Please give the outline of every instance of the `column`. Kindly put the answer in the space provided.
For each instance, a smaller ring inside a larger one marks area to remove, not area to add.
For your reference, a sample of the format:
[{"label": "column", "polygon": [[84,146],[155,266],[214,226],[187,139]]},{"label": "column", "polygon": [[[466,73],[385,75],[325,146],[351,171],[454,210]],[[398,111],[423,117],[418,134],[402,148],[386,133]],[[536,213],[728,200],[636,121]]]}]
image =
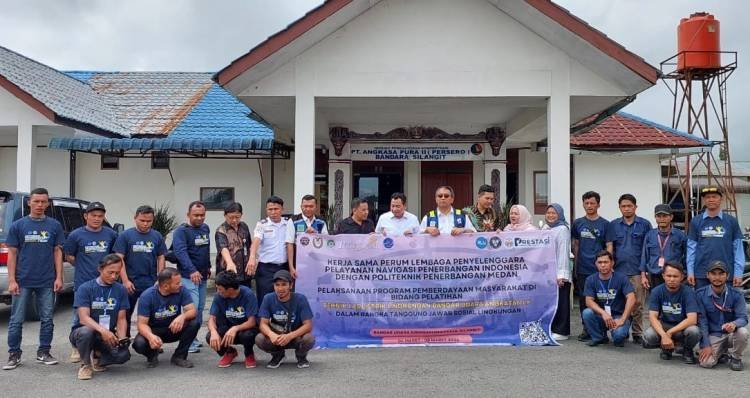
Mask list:
[{"label": "column", "polygon": [[565,210],[566,218],[570,221],[570,194],[571,190],[570,181],[570,100],[569,61],[565,55],[561,60],[555,63],[551,76],[551,90],[547,105],[547,127],[548,149],[547,155],[548,185],[549,203],[555,202],[561,204]]},{"label": "column", "polygon": [[33,141],[33,126],[29,124],[20,124],[18,127],[16,171],[17,178],[16,185],[16,190],[22,192],[30,192],[35,186],[34,176],[35,174],[34,165],[35,149]]},{"label": "column", "polygon": [[404,192],[407,197],[407,207],[408,211],[414,214],[421,219],[421,216],[426,213],[426,209],[421,209],[421,161],[404,161]]},{"label": "column", "polygon": [[[329,196],[329,206],[334,205],[334,218],[336,222],[349,216],[351,211],[350,206],[352,195],[352,167],[351,160],[341,159],[331,159],[329,161],[329,174],[328,178]],[[334,232],[330,227],[329,232]]]},{"label": "column", "polygon": [[301,198],[306,194],[314,194],[315,152],[315,101],[313,95],[297,95],[295,102],[294,161],[294,210],[299,209],[301,205]]},{"label": "column", "polygon": [[[492,154],[487,147],[485,151],[484,172],[484,183],[493,186],[496,191],[496,202],[499,207],[508,201],[507,194],[507,169],[506,146],[503,145],[498,156],[492,156]],[[489,147],[489,145],[484,146]]]}]

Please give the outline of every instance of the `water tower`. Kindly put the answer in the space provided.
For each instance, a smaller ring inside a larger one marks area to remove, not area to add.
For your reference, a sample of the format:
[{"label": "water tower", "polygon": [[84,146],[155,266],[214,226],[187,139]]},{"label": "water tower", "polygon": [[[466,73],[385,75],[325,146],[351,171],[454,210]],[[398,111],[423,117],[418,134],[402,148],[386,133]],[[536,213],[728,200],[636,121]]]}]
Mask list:
[{"label": "water tower", "polygon": [[684,205],[684,220],[687,228],[690,217],[702,209],[698,192],[703,186],[712,185],[720,187],[724,192],[724,210],[736,216],[736,200],[730,158],[727,107],[727,81],[737,67],[737,52],[720,50],[720,22],[712,15],[701,11],[682,19],[677,29],[678,43],[678,54],[660,63],[663,81],[673,95],[673,110],[672,127],[711,141],[719,142],[719,152],[709,151],[677,159],[677,154],[671,156],[667,174],[666,202],[672,204],[674,208],[680,208],[679,201]]}]

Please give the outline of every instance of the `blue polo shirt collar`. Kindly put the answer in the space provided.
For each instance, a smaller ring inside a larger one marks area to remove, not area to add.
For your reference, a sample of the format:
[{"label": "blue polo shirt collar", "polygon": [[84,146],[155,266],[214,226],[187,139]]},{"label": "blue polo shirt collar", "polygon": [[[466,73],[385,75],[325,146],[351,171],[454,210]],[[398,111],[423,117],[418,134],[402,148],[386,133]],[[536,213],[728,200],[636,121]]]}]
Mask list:
[{"label": "blue polo shirt collar", "polygon": [[[704,210],[702,214],[702,219],[705,219],[709,217],[707,211]],[[718,218],[722,219],[723,221],[723,210],[720,210],[718,214]]]}]

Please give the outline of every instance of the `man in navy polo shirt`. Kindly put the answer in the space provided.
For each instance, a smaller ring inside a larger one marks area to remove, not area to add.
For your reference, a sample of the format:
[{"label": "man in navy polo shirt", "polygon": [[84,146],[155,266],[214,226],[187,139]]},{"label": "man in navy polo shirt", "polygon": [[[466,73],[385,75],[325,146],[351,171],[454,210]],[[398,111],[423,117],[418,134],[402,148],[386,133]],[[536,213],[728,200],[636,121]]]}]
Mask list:
[{"label": "man in navy polo shirt", "polygon": [[[74,266],[74,287],[75,291],[84,283],[96,279],[99,275],[99,265],[101,260],[111,252],[118,234],[104,225],[106,209],[101,202],[92,202],[85,209],[84,217],[86,224],[72,231],[65,242],[63,249],[67,261]],[[76,363],[80,361],[78,350],[74,347],[69,362]],[[72,325],[78,324],[78,311],[73,311]]]},{"label": "man in navy polo shirt", "polygon": [[[599,193],[592,191],[588,191],[582,195],[582,203],[585,211],[585,215],[573,221],[571,228],[572,249],[575,259],[574,279],[575,291],[579,298],[579,308],[581,316],[586,307],[585,295],[583,293],[585,282],[589,276],[597,273],[595,255],[606,248],[606,232],[609,222],[598,214],[601,199]],[[578,341],[586,341],[591,339],[584,323],[583,331],[578,337]]]},{"label": "man in navy polo shirt", "polygon": [[653,229],[646,234],[641,261],[640,272],[641,270],[641,284],[647,289],[656,287],[664,282],[662,271],[666,263],[684,264],[686,249],[687,236],[684,232],[671,226],[673,217],[671,207],[667,204],[660,204],[655,207],[655,216],[657,227]]},{"label": "man in navy polo shirt", "polygon": [[128,337],[130,332],[130,322],[138,299],[142,293],[156,282],[156,276],[165,266],[165,255],[167,250],[162,235],[151,227],[154,221],[154,210],[151,206],[145,205],[137,208],[134,219],[135,227],[127,230],[118,236],[114,246],[113,251],[122,257],[125,262],[121,275],[122,282],[129,294],[130,308],[127,313],[128,327]]},{"label": "man in navy polo shirt", "polygon": [[[182,284],[189,292],[197,309],[197,322],[202,325],[202,314],[205,306],[207,281],[210,274],[210,231],[209,226],[205,224],[206,208],[204,203],[200,201],[194,201],[189,204],[187,213],[188,223],[180,225],[173,233],[172,247],[182,279]],[[196,339],[189,349],[189,353],[197,353],[201,344]]]},{"label": "man in navy polo shirt", "polygon": [[598,273],[588,277],[585,284],[584,291],[587,307],[583,313],[583,320],[591,336],[591,341],[586,345],[595,346],[608,343],[607,330],[611,331],[614,346],[622,347],[627,339],[630,326],[630,316],[635,304],[635,296],[632,285],[624,274],[613,270],[613,256],[607,251],[601,251],[596,256],[596,262]]},{"label": "man in navy polo shirt", "polygon": [[664,283],[659,285],[652,289],[649,301],[649,319],[651,327],[644,332],[644,347],[649,348],[661,347],[660,359],[671,360],[676,341],[683,345],[683,361],[688,364],[695,364],[696,360],[693,351],[700,339],[700,331],[697,326],[698,308],[694,291],[691,287],[682,284],[684,277],[684,271],[681,265],[677,263],[666,262],[663,267],[663,273]]},{"label": "man in navy polo shirt", "polygon": [[193,363],[187,359],[189,347],[197,335],[200,326],[196,319],[196,310],[189,293],[181,284],[181,278],[179,272],[172,268],[166,268],[158,273],[158,285],[150,287],[144,291],[138,304],[138,334],[133,342],[133,349],[147,358],[147,367],[152,368],[157,366],[159,351],[165,343],[180,341],[171,359],[173,365],[184,368],[193,368]]},{"label": "man in navy polo shirt", "polygon": [[652,228],[649,221],[636,215],[637,204],[636,199],[632,194],[622,194],[618,200],[619,208],[623,217],[611,220],[607,230],[607,250],[614,255],[615,263],[615,270],[627,276],[635,291],[635,303],[632,314],[632,336],[634,344],[642,344],[643,319],[642,312],[647,292],[641,283],[640,272],[641,260],[645,236]]},{"label": "man in navy polo shirt", "polygon": [[237,350],[232,346],[239,344],[243,346],[245,358],[244,364],[246,368],[256,368],[256,363],[253,351],[253,347],[257,333],[256,317],[258,309],[257,300],[250,288],[240,285],[235,273],[230,271],[217,274],[215,281],[217,292],[212,303],[208,325],[209,332],[206,336],[206,341],[221,357],[218,363],[219,368],[229,367],[234,359],[238,355]]},{"label": "man in navy polo shirt", "polygon": [[741,286],[745,260],[745,255],[742,242],[743,234],[735,217],[721,211],[722,193],[719,188],[710,186],[702,189],[700,193],[705,210],[691,220],[690,227],[688,231],[687,256],[688,283],[698,288],[708,285],[707,272],[707,266],[713,261],[718,260],[722,261],[729,266],[729,281],[733,282],[734,286]]},{"label": "man in navy polo shirt", "polygon": [[8,291],[12,295],[11,312],[8,328],[9,359],[3,369],[8,370],[17,368],[21,361],[22,326],[25,319],[27,302],[34,296],[40,319],[39,344],[36,360],[50,366],[59,363],[50,353],[54,329],[53,314],[55,295],[63,286],[62,255],[62,246],[64,239],[64,232],[60,223],[44,214],[50,203],[48,191],[43,188],[37,188],[31,191],[28,201],[30,214],[14,222],[9,229],[6,242],[8,249],[7,271],[8,275]]},{"label": "man in navy polo shirt", "polygon": [[748,321],[746,304],[742,292],[727,285],[728,275],[726,264],[718,260],[709,265],[707,278],[711,284],[700,289],[696,293],[699,312],[699,326],[701,334],[699,361],[700,367],[711,368],[717,364],[723,355],[728,355],[731,369],[735,371],[743,371],[742,355],[748,341],[748,332],[747,327]]}]

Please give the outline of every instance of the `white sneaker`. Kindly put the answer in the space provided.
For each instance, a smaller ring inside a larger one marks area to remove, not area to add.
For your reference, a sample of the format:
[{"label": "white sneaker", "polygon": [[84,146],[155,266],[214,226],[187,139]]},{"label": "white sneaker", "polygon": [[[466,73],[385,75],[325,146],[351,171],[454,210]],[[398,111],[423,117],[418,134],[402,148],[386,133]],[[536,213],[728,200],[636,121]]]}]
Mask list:
[{"label": "white sneaker", "polygon": [[569,338],[569,336],[557,334],[558,333],[552,333],[553,340],[560,341],[568,340]]}]

